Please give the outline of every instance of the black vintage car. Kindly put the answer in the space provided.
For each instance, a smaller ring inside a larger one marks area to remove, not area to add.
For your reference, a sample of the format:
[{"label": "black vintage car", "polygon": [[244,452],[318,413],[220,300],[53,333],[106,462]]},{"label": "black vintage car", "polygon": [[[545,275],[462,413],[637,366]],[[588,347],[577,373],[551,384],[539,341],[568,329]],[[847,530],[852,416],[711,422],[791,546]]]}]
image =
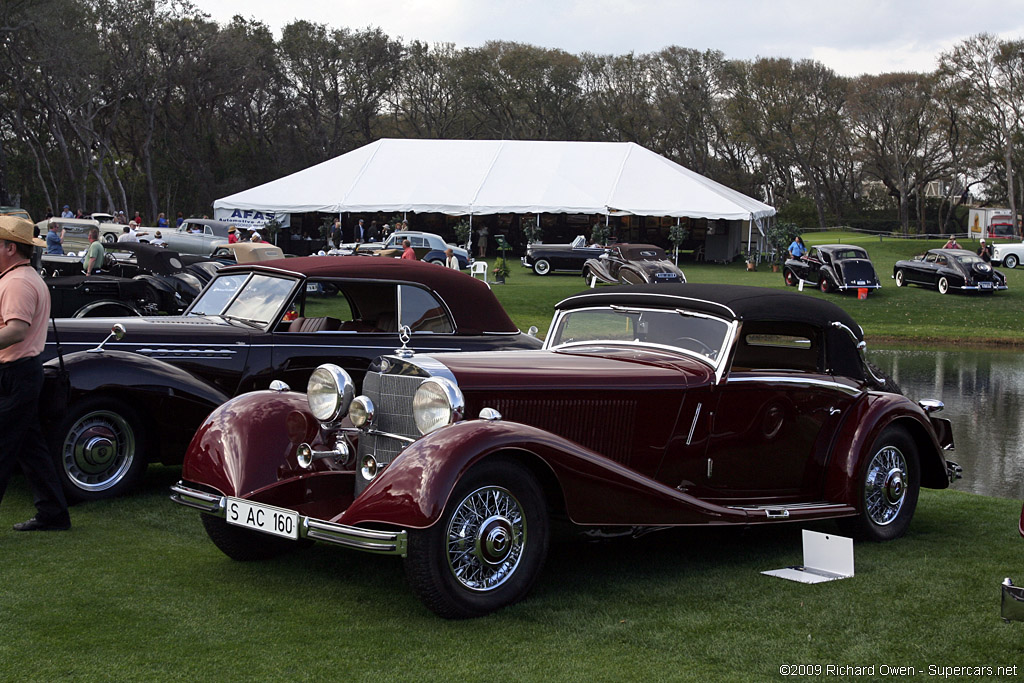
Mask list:
[{"label": "black vintage car", "polygon": [[535,274],[544,276],[552,272],[561,273],[577,274],[581,273],[587,260],[597,258],[608,251],[606,247],[594,247],[588,246],[584,237],[580,235],[574,239],[572,243],[559,245],[547,244],[530,244],[527,248],[527,254],[520,259],[524,267],[531,268]]},{"label": "black vintage car", "polygon": [[52,314],[55,318],[152,315],[158,313],[181,314],[213,274],[207,266],[220,267],[216,262],[201,265],[195,261],[211,262],[204,257],[184,257],[173,251],[142,243],[117,243],[107,246],[103,267],[101,273],[85,276],[81,269],[81,257],[44,255],[40,270],[50,290]]},{"label": "black vintage car", "polygon": [[[147,462],[180,463],[195,429],[213,408],[239,393],[267,388],[274,379],[302,389],[317,366],[328,361],[344,368],[359,384],[372,359],[400,347],[399,328],[409,327],[411,347],[419,352],[536,349],[542,341],[517,330],[486,284],[463,273],[427,263],[353,256],[345,257],[308,257],[223,267],[182,316],[69,319],[55,322],[70,383],[66,409],[55,411],[47,426],[68,496],[80,500],[119,495],[141,477]],[[55,334],[51,331],[44,354],[48,375],[46,397],[58,395]],[[115,322],[123,325],[127,334],[95,351]]]},{"label": "black vintage car", "polygon": [[786,285],[795,286],[801,281],[809,282],[820,288],[822,292],[842,292],[860,289],[879,289],[881,285],[869,256],[863,248],[848,245],[835,244],[814,246],[805,257],[798,259],[789,259],[785,262],[783,272]]},{"label": "black vintage car", "polygon": [[898,288],[910,284],[915,284],[936,288],[940,294],[946,294],[952,289],[989,293],[1007,289],[1005,276],[976,254],[970,251],[961,249],[932,249],[909,260],[898,261],[894,266],[893,277]]},{"label": "black vintage car", "polygon": [[592,286],[598,283],[617,284],[637,284],[686,283],[685,276],[660,247],[647,244],[613,244],[607,251],[597,258],[586,260],[583,269],[584,279]]}]

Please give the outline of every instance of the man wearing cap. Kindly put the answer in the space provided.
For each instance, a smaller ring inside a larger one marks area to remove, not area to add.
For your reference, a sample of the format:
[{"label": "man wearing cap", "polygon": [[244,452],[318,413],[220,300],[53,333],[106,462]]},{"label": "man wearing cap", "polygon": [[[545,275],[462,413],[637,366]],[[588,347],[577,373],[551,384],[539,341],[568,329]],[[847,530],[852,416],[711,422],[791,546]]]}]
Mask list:
[{"label": "man wearing cap", "polygon": [[70,209],[70,205],[64,205],[63,210],[61,216],[63,218],[74,218],[74,213]]},{"label": "man wearing cap", "polygon": [[986,263],[990,263],[992,258],[991,248],[986,244],[986,240],[982,237],[980,240],[980,245],[977,251],[977,253]]},{"label": "man wearing cap", "polygon": [[232,225],[228,229],[228,243],[231,244],[237,243],[239,240],[237,232],[236,226]]},{"label": "man wearing cap", "polygon": [[34,226],[27,220],[3,215],[0,219],[0,426],[0,500],[13,473],[19,466],[31,487],[37,512],[33,519],[13,525],[15,531],[67,530],[71,526],[65,498],[42,432],[39,419],[39,401],[43,385],[43,371],[39,356],[45,345],[47,323],[50,311],[50,298],[46,284],[30,264],[33,246],[45,246],[45,241],[32,237]]}]

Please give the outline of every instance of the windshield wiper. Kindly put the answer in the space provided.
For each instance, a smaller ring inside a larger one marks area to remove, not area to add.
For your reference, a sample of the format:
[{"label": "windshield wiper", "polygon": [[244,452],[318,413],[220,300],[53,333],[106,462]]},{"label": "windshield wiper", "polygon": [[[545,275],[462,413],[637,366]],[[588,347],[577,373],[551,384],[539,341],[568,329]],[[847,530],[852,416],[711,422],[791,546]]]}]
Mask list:
[{"label": "windshield wiper", "polygon": [[222,319],[234,322],[239,322],[258,329],[262,327],[265,323],[261,321],[257,321],[236,316],[223,315],[219,315]]}]

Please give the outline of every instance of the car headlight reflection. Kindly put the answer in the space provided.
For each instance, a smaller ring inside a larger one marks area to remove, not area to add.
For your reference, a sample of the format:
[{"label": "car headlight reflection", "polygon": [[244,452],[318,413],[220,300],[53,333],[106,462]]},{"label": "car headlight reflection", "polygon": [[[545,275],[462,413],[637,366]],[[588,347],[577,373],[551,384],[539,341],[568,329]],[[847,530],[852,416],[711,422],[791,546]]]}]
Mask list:
[{"label": "car headlight reflection", "polygon": [[464,400],[461,392],[455,384],[443,378],[434,377],[428,379],[421,383],[413,398],[413,414],[416,425],[421,434],[425,435],[439,428],[453,423],[462,419],[464,411]]},{"label": "car headlight reflection", "polygon": [[307,400],[311,411],[316,419],[323,423],[333,423],[345,416],[353,399],[355,388],[353,381],[345,370],[335,364],[325,364],[318,367],[312,374],[307,385]]}]

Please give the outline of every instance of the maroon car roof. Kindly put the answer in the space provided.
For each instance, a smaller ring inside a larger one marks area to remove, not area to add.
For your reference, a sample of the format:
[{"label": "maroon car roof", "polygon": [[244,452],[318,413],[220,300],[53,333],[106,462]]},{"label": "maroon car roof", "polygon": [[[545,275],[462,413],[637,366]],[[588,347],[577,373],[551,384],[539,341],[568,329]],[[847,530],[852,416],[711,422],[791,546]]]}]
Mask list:
[{"label": "maroon car roof", "polygon": [[231,266],[221,269],[221,273],[239,270],[264,270],[283,271],[307,277],[330,277],[352,279],[383,280],[421,284],[434,291],[444,300],[454,317],[457,332],[461,334],[500,333],[511,333],[519,331],[486,284],[466,273],[435,264],[387,257],[361,256],[311,256],[273,260],[251,264]]}]

